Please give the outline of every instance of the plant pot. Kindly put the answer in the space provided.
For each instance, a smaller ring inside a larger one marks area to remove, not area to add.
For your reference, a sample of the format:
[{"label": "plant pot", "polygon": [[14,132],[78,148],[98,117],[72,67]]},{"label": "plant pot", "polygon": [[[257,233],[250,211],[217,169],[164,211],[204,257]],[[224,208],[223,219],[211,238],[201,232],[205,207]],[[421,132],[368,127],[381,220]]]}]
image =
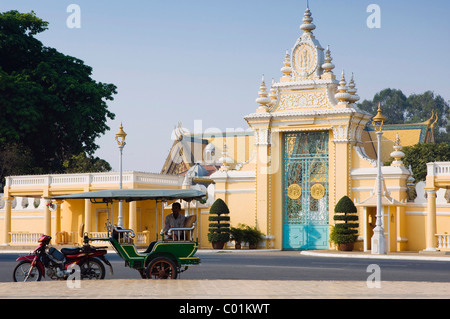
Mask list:
[{"label": "plant pot", "polygon": [[257,249],[257,244],[249,244],[249,249]]},{"label": "plant pot", "polygon": [[352,251],[354,247],[354,243],[353,242],[351,243],[339,244],[338,246],[338,250],[341,251]]},{"label": "plant pot", "polygon": [[212,242],[213,249],[223,249],[225,242]]},{"label": "plant pot", "polygon": [[235,249],[241,249],[241,244],[239,243],[235,243]]}]

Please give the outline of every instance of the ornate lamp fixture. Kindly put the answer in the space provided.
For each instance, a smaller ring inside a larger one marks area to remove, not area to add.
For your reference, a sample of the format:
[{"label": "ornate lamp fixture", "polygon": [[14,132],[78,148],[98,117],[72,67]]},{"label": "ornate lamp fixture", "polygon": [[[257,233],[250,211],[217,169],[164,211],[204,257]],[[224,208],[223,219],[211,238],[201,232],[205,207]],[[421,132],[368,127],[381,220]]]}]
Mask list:
[{"label": "ornate lamp fixture", "polygon": [[[116,140],[120,151],[120,166],[119,185],[119,189],[122,189],[122,157],[123,149],[126,144],[125,139],[127,135],[123,129],[123,127],[122,122],[121,122],[119,130],[116,134],[115,137]],[[123,226],[123,209],[122,200],[121,202],[120,200],[119,205],[118,226]]]},{"label": "ornate lamp fixture", "polygon": [[381,132],[384,122],[386,119],[382,114],[381,112],[380,101],[378,105],[377,115],[372,119],[372,123],[376,132]]},{"label": "ornate lamp fixture", "polygon": [[383,133],[382,129],[384,122],[386,119],[381,113],[380,102],[378,106],[377,115],[372,119],[372,123],[376,132],[377,138],[377,199],[376,222],[376,226],[374,229],[374,233],[371,239],[371,254],[387,254],[387,242],[384,233],[383,221],[382,202],[382,192],[381,188],[383,177],[382,178],[381,161],[381,138]]},{"label": "ornate lamp fixture", "polygon": [[124,131],[123,128],[122,122],[121,121],[120,127],[118,132],[116,133],[115,138],[118,144],[119,148],[123,148],[125,145],[125,139],[127,135]]}]

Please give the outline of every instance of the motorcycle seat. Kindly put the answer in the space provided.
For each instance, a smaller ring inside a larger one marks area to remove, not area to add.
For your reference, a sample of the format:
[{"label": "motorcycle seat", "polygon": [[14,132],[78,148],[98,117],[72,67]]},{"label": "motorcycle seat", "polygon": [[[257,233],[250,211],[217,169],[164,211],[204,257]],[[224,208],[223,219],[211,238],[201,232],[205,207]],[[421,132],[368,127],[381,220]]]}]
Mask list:
[{"label": "motorcycle seat", "polygon": [[61,251],[64,255],[74,255],[80,253],[81,249],[79,248],[62,248]]}]

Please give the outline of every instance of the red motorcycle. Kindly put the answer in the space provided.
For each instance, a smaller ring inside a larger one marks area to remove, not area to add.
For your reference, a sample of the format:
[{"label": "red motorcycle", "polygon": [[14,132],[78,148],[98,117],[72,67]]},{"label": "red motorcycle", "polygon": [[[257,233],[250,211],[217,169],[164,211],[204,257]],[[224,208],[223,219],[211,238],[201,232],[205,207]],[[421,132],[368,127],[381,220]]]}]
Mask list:
[{"label": "red motorcycle", "polygon": [[17,282],[20,281],[39,281],[46,275],[52,279],[57,280],[65,280],[77,270],[77,265],[80,272],[80,279],[104,279],[105,275],[105,268],[103,262],[110,267],[111,274],[113,273],[112,266],[105,256],[107,254],[106,247],[95,247],[88,244],[89,240],[86,236],[82,247],[68,248],[62,248],[61,251],[53,247],[48,247],[51,237],[46,235],[41,235],[38,241],[39,245],[30,255],[24,256],[18,258],[19,263],[15,268],[13,274],[13,280]]}]

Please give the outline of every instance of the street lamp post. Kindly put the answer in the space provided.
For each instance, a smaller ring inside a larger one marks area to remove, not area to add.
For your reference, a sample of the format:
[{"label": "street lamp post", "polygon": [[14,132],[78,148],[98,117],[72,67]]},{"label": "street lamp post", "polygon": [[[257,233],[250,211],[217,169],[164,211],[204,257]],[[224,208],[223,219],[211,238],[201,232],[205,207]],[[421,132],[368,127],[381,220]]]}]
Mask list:
[{"label": "street lamp post", "polygon": [[[120,125],[119,131],[116,133],[115,138],[117,142],[120,152],[120,161],[119,168],[120,166],[119,183],[119,189],[122,189],[122,157],[123,149],[126,144],[125,139],[127,135],[124,131],[123,129],[122,122]],[[119,201],[119,209],[118,222],[118,226],[122,226],[123,228],[123,214],[122,201]]]},{"label": "street lamp post", "polygon": [[372,119],[372,123],[375,129],[377,137],[377,201],[376,222],[376,226],[374,229],[374,233],[371,239],[371,254],[387,254],[387,246],[386,239],[384,233],[383,221],[382,208],[382,181],[381,158],[381,138],[383,134],[382,130],[383,124],[386,119],[381,113],[380,102],[378,106],[377,115]]}]

